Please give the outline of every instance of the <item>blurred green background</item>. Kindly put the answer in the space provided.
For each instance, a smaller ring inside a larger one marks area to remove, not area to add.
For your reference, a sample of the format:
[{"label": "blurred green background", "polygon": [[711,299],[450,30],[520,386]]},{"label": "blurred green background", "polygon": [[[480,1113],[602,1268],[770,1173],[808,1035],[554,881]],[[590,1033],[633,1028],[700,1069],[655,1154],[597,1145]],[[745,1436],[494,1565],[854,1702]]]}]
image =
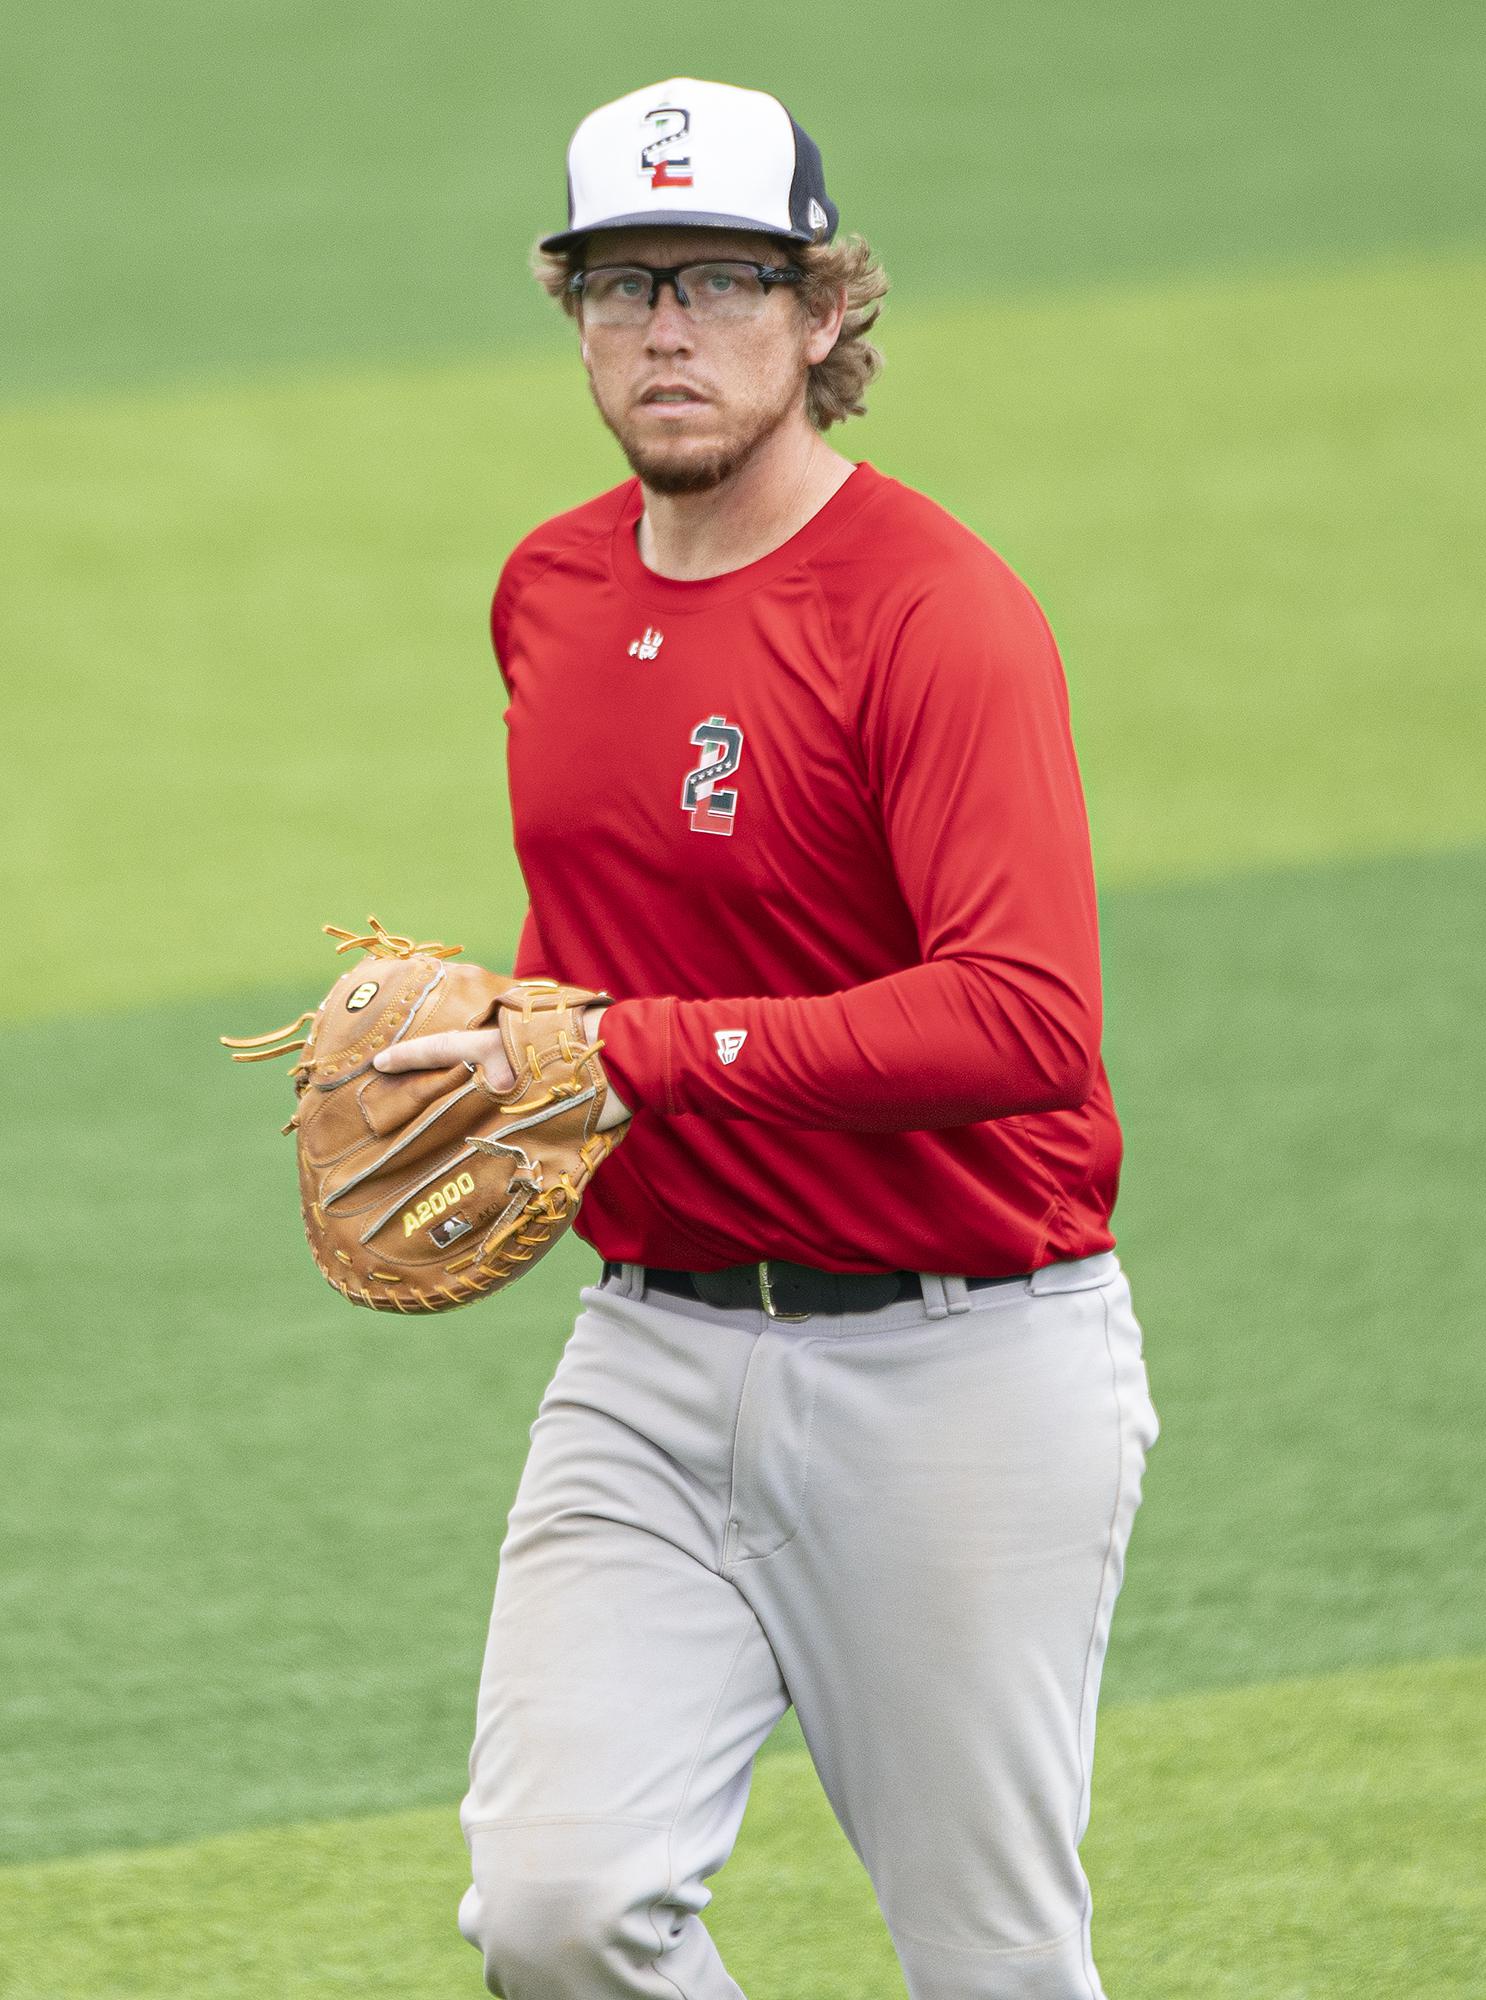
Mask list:
[{"label": "blurred green background", "polygon": [[[514,1293],[433,1326],[381,1326],[320,1286],[300,1242],[280,1074],[229,1071],[213,1039],[292,1016],[330,976],[320,924],[378,915],[503,962],[519,916],[485,608],[503,554],[530,524],[622,476],[559,321],[524,276],[530,238],[561,220],[565,137],[592,104],[678,72],[774,88],[820,141],[846,226],[868,234],[894,277],[872,414],[842,446],[934,494],[994,543],[1037,589],[1065,649],[1103,893],[1110,1066],[1130,1148],[1118,1226],[1163,1422],[1110,1655],[1089,1859],[1100,1962],[1112,1998],[1486,1995],[1481,1874],[1486,1637],[1480,1128],[1486,829],[1483,615],[1486,20],[1477,4],[1238,4],[748,5],[655,24],[582,0],[557,16],[455,1],[42,8],[12,8],[0,92],[0,505],[4,771],[0,1436],[0,1994],[11,2000],[454,1994],[480,1985],[451,1924],[462,1859],[454,1823],[495,1556],[535,1406],[592,1263],[576,1243]],[[713,1914],[736,1976],[758,2000],[881,2000],[902,1991],[879,1921],[789,1725],[773,1741]],[[415,837],[436,794],[461,826],[455,870]]]}]

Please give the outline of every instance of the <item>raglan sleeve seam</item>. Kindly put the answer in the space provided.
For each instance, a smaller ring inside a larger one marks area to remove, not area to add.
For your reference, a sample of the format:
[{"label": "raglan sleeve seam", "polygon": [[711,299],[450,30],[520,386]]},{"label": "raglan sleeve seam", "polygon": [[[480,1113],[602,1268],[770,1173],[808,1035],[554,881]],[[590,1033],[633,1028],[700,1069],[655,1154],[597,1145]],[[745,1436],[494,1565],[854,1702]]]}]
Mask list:
[{"label": "raglan sleeve seam", "polygon": [[847,650],[843,644],[832,599],[818,573],[812,570],[811,578],[830,642],[834,667],[834,698],[832,709],[839,733],[868,798],[874,797],[871,775],[861,731],[858,725],[859,691],[851,687],[847,664]]},{"label": "raglan sleeve seam", "polygon": [[[563,543],[536,562],[527,575],[511,584],[507,601],[502,606],[502,594],[506,587],[506,575],[523,561],[523,545],[519,544],[508,558],[493,595],[489,622],[492,647],[500,673],[509,692],[513,686],[501,649],[501,640],[509,637],[509,627],[523,598],[564,556],[585,548],[612,535],[615,522],[608,521],[594,527],[591,533],[572,543]],[[499,613],[501,630],[497,636],[497,617]]]}]

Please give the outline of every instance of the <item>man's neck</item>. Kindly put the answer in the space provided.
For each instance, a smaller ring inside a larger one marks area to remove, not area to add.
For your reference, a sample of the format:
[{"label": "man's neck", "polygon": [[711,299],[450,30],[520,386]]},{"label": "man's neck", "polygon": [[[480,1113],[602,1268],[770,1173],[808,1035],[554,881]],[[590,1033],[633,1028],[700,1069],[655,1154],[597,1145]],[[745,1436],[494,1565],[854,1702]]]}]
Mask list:
[{"label": "man's neck", "polygon": [[658,575],[681,580],[699,580],[724,574],[761,559],[788,540],[828,502],[854,470],[853,463],[829,447],[812,428],[788,426],[775,433],[723,484],[706,492],[671,495],[644,489],[644,510],[637,529],[637,546],[643,563]]}]

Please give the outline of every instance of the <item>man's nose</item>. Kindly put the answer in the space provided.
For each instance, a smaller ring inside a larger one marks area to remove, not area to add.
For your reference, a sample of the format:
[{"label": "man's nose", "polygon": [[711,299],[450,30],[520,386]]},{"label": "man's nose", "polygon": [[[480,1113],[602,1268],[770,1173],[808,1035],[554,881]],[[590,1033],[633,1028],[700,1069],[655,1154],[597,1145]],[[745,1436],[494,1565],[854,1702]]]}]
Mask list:
[{"label": "man's nose", "polygon": [[646,349],[657,354],[673,354],[692,349],[694,339],[692,317],[688,310],[680,306],[670,286],[662,286],[655,306],[651,309],[647,326]]}]

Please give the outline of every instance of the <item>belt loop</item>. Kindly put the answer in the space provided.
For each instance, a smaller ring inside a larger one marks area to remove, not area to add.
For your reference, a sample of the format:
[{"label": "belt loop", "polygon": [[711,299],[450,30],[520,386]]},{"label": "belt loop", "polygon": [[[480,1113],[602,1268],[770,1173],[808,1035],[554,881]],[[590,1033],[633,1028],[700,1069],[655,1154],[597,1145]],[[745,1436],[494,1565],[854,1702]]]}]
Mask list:
[{"label": "belt loop", "polygon": [[965,1277],[920,1273],[918,1277],[928,1317],[935,1320],[966,1313],[971,1309]]},{"label": "belt loop", "polygon": [[611,1287],[617,1296],[627,1299],[641,1300],[645,1294],[645,1267],[640,1264],[619,1262],[616,1266],[617,1275]]},{"label": "belt loop", "polygon": [[1121,1269],[1115,1252],[1103,1252],[1078,1260],[1065,1260],[1041,1267],[1030,1278],[1028,1290],[1034,1296],[1050,1293],[1064,1293],[1096,1288],[1111,1281]]},{"label": "belt loop", "polygon": [[968,1312],[970,1308],[967,1284],[962,1276],[944,1276],[919,1272],[918,1276],[928,1317],[935,1320]]}]

